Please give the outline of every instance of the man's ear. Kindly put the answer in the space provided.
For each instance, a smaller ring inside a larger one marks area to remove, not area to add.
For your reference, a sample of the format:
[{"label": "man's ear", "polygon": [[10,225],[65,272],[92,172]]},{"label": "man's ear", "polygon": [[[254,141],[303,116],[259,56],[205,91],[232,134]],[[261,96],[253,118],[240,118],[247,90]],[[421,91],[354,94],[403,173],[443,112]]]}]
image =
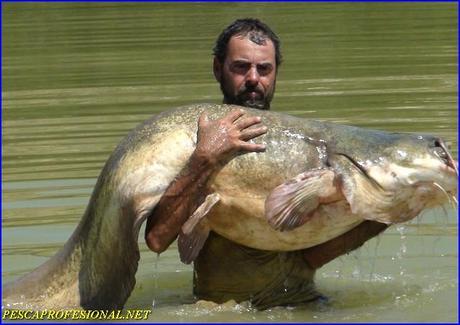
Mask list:
[{"label": "man's ear", "polygon": [[222,71],[223,67],[222,65],[217,58],[218,57],[214,57],[213,64],[213,72],[216,80],[220,83],[221,81]]}]

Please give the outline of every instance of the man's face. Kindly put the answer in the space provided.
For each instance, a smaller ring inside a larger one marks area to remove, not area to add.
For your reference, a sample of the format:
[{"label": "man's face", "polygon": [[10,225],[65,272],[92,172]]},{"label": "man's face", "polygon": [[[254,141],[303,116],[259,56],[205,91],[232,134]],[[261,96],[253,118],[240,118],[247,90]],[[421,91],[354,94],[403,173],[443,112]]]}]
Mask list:
[{"label": "man's face", "polygon": [[242,106],[268,110],[275,90],[276,78],[276,72],[275,49],[272,41],[268,38],[258,44],[252,41],[246,36],[233,36],[228,43],[227,54],[224,63],[220,64],[216,58],[214,61],[214,73],[216,78],[219,83],[224,96],[224,103],[242,105]]}]

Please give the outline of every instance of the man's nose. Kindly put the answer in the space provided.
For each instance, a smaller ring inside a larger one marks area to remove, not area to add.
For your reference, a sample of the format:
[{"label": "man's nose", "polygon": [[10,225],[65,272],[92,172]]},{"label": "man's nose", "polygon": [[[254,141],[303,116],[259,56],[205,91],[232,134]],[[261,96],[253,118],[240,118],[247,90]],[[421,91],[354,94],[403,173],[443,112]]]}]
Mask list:
[{"label": "man's nose", "polygon": [[246,78],[246,84],[252,86],[257,86],[258,82],[259,84],[259,79],[260,77],[256,67],[251,67],[247,73]]}]

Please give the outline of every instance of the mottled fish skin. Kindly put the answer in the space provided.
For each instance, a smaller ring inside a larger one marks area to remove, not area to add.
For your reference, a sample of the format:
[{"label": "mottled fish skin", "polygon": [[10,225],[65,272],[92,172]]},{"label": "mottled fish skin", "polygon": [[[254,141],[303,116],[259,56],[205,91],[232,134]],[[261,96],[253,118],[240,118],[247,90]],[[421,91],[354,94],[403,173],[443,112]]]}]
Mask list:
[{"label": "mottled fish skin", "polygon": [[[263,122],[268,128],[268,133],[251,141],[266,144],[266,152],[245,154],[235,158],[224,167],[208,185],[217,196],[203,220],[209,228],[239,243],[256,248],[276,250],[294,250],[314,245],[342,234],[364,220],[374,218],[370,211],[378,216],[377,220],[388,223],[405,221],[427,206],[441,204],[447,200],[444,194],[434,193],[428,185],[420,189],[418,178],[427,184],[435,182],[452,195],[456,194],[457,175],[442,159],[433,158],[432,147],[440,140],[434,137],[389,133],[303,119],[282,114],[245,108],[246,114],[261,116]],[[171,110],[157,115],[137,127],[120,143],[109,158],[99,177],[87,208],[77,228],[64,246],[55,256],[32,272],[3,287],[3,308],[46,309],[76,308],[95,309],[121,309],[133,290],[139,257],[138,238],[140,225],[153,209],[168,185],[185,165],[195,147],[198,117],[206,109],[211,120],[221,117],[237,107],[227,105],[199,104]],[[287,184],[299,174],[326,167],[337,175],[338,200],[328,204],[318,204],[318,208],[287,231],[280,231],[273,228],[266,218],[265,199],[281,184]],[[401,218],[395,216],[405,209],[411,209]],[[358,170],[357,165],[364,169],[364,174]],[[371,201],[372,210],[365,201]]]}]

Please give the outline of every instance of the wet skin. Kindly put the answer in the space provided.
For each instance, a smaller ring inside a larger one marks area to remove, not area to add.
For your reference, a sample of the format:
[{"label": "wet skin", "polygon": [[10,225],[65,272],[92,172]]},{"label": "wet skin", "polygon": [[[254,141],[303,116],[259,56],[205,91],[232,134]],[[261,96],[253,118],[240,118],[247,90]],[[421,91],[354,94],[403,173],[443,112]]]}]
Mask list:
[{"label": "wet skin", "polygon": [[[222,118],[210,121],[205,113],[200,118],[198,124],[197,145],[186,166],[170,185],[163,195],[153,213],[149,216],[145,233],[146,243],[151,250],[159,253],[164,251],[176,238],[183,224],[204,201],[209,192],[207,188],[207,183],[225,164],[238,155],[250,152],[259,152],[265,149],[263,145],[248,141],[266,133],[268,129],[261,124],[260,116],[245,117],[240,109],[231,112]],[[230,39],[225,60],[222,64],[215,58],[213,67],[216,80],[221,83],[221,88],[224,94],[224,101],[242,102],[246,106],[253,106],[268,109],[275,89],[276,77],[275,49],[272,42],[267,39],[265,43],[259,44],[254,43],[247,37],[234,37]],[[320,266],[349,251],[358,247],[387,227],[371,221],[360,227],[365,234],[366,227],[379,228],[379,232],[369,231],[367,236],[362,236],[355,240],[346,241],[347,245],[337,245],[333,242],[323,244],[322,249],[329,250],[328,258],[321,256],[316,252],[310,256],[305,252],[305,261],[311,266]],[[339,237],[337,242],[344,243]]]},{"label": "wet skin", "polygon": [[[145,236],[148,247],[155,252],[163,252],[176,238],[182,225],[204,200],[207,194],[206,185],[211,176],[229,161],[238,155],[250,152],[259,152],[265,149],[264,145],[252,143],[249,141],[267,132],[267,128],[261,124],[261,118],[257,116],[247,117],[242,110],[236,109],[220,119],[210,121],[205,113],[200,117],[198,122],[197,145],[185,168],[165,192],[152,216],[148,218]],[[221,64],[215,57],[213,68],[215,78],[221,85],[225,103],[230,102],[250,107],[268,109],[275,89],[276,77],[275,51],[273,43],[268,39],[260,44],[253,43],[248,37],[233,36],[229,41],[225,60]]]}]

